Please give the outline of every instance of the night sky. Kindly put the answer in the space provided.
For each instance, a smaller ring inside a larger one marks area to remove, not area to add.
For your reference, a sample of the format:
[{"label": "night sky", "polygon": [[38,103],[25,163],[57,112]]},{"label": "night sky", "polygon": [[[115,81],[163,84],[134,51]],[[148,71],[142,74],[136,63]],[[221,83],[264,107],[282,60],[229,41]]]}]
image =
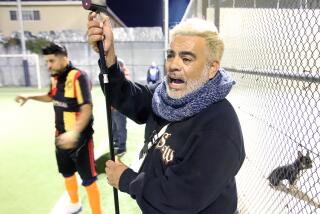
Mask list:
[{"label": "night sky", "polygon": [[[110,9],[129,27],[151,27],[158,26],[163,27],[163,20],[164,16],[163,5],[163,0],[107,0],[107,4]],[[170,17],[169,20],[169,25],[171,26],[178,23],[181,19],[188,4],[190,0],[169,0],[170,9],[169,10]],[[45,1],[43,0],[21,0],[22,2],[27,1]],[[17,1],[15,0],[0,0],[0,2],[11,1]],[[65,1],[63,0],[45,0],[48,1]],[[79,1],[81,0],[74,0]]]},{"label": "night sky", "polygon": [[163,26],[163,0],[108,0],[107,3],[111,10],[129,27],[146,27]]}]

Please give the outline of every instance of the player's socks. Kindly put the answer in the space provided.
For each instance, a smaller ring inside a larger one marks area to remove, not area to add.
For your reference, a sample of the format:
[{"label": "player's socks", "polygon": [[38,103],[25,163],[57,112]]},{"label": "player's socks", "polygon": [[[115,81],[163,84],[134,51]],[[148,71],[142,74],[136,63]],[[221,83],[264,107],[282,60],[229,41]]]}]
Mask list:
[{"label": "player's socks", "polygon": [[65,177],[65,186],[71,201],[71,203],[75,203],[74,204],[79,202],[78,187],[76,175],[74,173],[74,175],[69,177]]},{"label": "player's socks", "polygon": [[85,188],[87,192],[88,197],[90,206],[92,211],[92,214],[101,214],[100,199],[100,193],[96,182],[94,182],[88,186],[85,186]]}]

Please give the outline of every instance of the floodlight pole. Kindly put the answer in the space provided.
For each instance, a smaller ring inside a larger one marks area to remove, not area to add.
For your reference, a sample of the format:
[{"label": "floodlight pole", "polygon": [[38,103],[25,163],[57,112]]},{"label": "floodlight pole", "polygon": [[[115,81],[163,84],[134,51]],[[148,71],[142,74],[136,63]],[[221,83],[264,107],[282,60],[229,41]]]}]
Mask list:
[{"label": "floodlight pole", "polygon": [[20,0],[17,0],[18,14],[18,18],[19,20],[21,40],[20,39],[22,49],[23,61],[22,59],[24,75],[25,79],[25,86],[30,86],[30,77],[29,73],[28,62],[26,56],[26,47],[24,33],[23,19],[22,15],[21,2]]},{"label": "floodlight pole", "polygon": [[219,32],[220,32],[220,0],[216,0],[215,3],[215,17],[214,21],[215,19],[215,24]]},{"label": "floodlight pole", "polygon": [[[163,24],[164,40],[164,59],[166,59],[166,51],[168,50],[169,36],[169,0],[163,0],[163,4],[164,10],[163,8],[164,18]],[[163,68],[165,74],[165,62]]]}]

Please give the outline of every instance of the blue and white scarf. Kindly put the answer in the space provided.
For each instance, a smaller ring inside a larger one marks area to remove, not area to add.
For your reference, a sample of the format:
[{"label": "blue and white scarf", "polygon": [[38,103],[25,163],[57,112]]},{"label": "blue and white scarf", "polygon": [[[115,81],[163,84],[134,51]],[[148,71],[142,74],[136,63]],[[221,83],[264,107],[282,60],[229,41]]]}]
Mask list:
[{"label": "blue and white scarf", "polygon": [[210,105],[219,101],[225,98],[230,92],[232,87],[235,83],[227,73],[224,69],[220,68],[217,73],[215,77],[207,82],[200,88],[192,92],[181,98],[177,99],[170,98],[167,93],[165,81],[164,81],[157,87],[153,96],[152,103],[152,108],[154,113],[170,122],[179,121],[192,116],[198,113],[206,108]]}]

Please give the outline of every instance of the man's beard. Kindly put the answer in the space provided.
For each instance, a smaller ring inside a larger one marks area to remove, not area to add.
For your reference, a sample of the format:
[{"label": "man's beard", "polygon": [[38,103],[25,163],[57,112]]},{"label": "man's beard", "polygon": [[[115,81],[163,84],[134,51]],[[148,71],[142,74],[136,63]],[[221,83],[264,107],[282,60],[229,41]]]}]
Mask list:
[{"label": "man's beard", "polygon": [[57,72],[52,72],[50,73],[51,77],[55,77],[58,76],[59,73]]},{"label": "man's beard", "polygon": [[200,78],[196,80],[188,80],[186,83],[186,89],[182,90],[173,90],[169,88],[168,79],[165,81],[167,93],[170,98],[175,99],[179,99],[200,88],[209,80],[209,75],[208,70],[209,72],[210,66],[208,65],[206,65],[202,71]]},{"label": "man's beard", "polygon": [[59,76],[59,74],[61,74],[64,69],[60,69],[62,70],[52,70],[50,71],[50,75],[53,77]]}]

